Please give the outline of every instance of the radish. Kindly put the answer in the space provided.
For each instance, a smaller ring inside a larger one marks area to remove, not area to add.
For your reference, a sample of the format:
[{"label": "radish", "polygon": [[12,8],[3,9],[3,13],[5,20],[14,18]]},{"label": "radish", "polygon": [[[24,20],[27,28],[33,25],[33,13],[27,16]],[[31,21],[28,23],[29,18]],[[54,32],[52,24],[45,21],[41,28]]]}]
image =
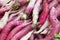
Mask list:
[{"label": "radish", "polygon": [[0,21],[0,27],[1,29],[5,27],[4,26],[7,24],[8,20],[8,17],[10,13],[10,10],[9,12],[5,12],[4,16],[3,17]]},{"label": "radish", "polygon": [[35,3],[37,0],[30,0],[30,1],[26,9],[25,8],[25,13],[30,14],[32,11],[34,7]]},{"label": "radish", "polygon": [[49,5],[49,9],[50,9],[58,4],[58,1],[57,0],[53,0]]},{"label": "radish", "polygon": [[5,40],[9,33],[12,29],[13,28],[18,25],[19,25],[24,21],[12,21],[8,23],[3,29],[0,36],[0,40]]},{"label": "radish", "polygon": [[24,18],[22,19],[27,19],[27,15],[28,16],[27,14],[32,14],[31,13],[34,7],[35,3],[37,0],[30,0],[30,1],[24,12],[26,13],[22,16]]},{"label": "radish", "polygon": [[54,37],[55,32],[57,34],[59,34],[60,30],[60,4],[59,0],[0,0],[0,40],[55,40]]},{"label": "radish", "polygon": [[36,25],[38,20],[38,16],[41,9],[40,10],[42,0],[37,0],[37,1],[34,7],[33,12],[33,16],[32,14],[33,18],[33,24]]},{"label": "radish", "polygon": [[[55,14],[56,10],[55,7],[52,7],[51,11],[50,12],[50,21],[52,25],[52,29],[48,35],[47,35],[45,39],[44,37],[44,40],[48,40],[53,39],[54,40],[54,35],[55,33],[59,33],[60,24],[56,17],[56,12]],[[58,15],[57,14],[57,16],[58,16]]]},{"label": "radish", "polygon": [[44,8],[41,14],[40,16],[39,14],[39,19],[40,25],[43,25],[46,20],[48,16],[49,8],[47,1],[48,0],[44,0],[43,2],[43,6]]},{"label": "radish", "polygon": [[18,32],[26,26],[32,23],[30,22],[25,22],[23,23],[12,30],[9,34],[7,38],[7,40],[9,40]]},{"label": "radish", "polygon": [[27,26],[17,33],[13,36],[11,40],[16,40],[20,39],[27,34],[27,33],[33,29],[32,25],[29,25]]}]

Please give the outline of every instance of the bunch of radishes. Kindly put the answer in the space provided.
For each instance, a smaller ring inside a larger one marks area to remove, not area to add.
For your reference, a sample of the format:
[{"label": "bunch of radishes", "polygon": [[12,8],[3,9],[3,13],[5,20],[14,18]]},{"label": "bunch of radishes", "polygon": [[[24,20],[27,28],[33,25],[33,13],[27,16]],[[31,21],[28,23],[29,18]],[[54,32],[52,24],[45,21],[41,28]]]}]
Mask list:
[{"label": "bunch of radishes", "polygon": [[0,40],[55,40],[55,36],[53,35],[58,34],[60,33],[60,0],[0,0]]}]

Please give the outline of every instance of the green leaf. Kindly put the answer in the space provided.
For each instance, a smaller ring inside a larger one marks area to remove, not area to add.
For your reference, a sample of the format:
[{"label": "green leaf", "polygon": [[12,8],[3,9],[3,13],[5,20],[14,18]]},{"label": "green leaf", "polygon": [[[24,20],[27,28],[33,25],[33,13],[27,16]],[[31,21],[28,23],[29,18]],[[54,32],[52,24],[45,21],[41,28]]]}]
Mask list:
[{"label": "green leaf", "polygon": [[57,33],[54,34],[55,40],[60,40],[60,34],[55,34]]}]

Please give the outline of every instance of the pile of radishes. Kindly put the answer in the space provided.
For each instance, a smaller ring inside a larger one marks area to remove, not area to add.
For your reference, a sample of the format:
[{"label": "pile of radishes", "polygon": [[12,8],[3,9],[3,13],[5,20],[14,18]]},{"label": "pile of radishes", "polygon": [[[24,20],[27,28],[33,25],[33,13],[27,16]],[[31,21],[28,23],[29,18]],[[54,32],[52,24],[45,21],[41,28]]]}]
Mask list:
[{"label": "pile of radishes", "polygon": [[60,32],[60,0],[0,0],[0,40],[58,40],[55,38],[55,34],[59,34]]}]

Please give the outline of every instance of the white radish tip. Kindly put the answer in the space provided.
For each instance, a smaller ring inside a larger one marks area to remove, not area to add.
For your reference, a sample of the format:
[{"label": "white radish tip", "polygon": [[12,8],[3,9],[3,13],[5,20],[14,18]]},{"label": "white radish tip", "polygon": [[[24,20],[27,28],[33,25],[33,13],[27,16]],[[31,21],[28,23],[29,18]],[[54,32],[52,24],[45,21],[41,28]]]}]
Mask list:
[{"label": "white radish tip", "polygon": [[27,14],[23,14],[22,19],[26,20],[27,18]]},{"label": "white radish tip", "polygon": [[34,34],[39,34],[41,32],[35,31]]}]

